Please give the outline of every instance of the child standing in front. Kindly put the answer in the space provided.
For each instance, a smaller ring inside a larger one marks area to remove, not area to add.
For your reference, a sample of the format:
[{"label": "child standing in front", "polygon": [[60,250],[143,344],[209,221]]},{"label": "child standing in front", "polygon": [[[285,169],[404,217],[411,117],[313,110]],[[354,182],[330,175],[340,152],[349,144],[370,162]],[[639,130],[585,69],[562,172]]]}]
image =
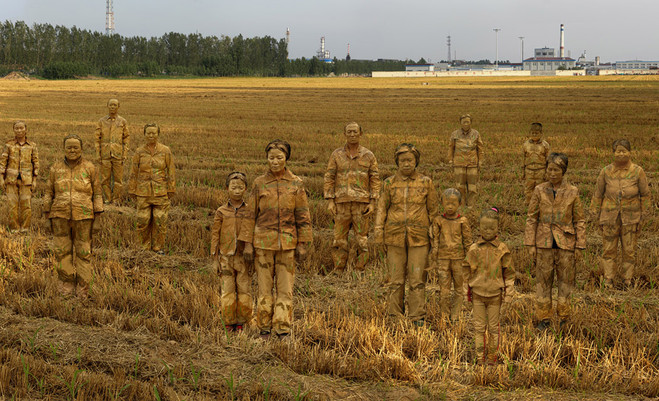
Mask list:
[{"label": "child standing in front", "polygon": [[523,166],[522,164],[525,193],[525,203],[528,206],[535,187],[545,181],[546,166],[546,159],[549,154],[550,146],[546,141],[542,139],[542,123],[536,122],[531,124],[529,139],[523,143]]},{"label": "child standing in front", "polygon": [[[511,253],[506,245],[498,239],[499,211],[494,207],[483,212],[480,219],[480,239],[470,246],[463,264],[465,278],[468,284],[468,299],[473,302],[474,336],[477,357],[479,363],[492,365],[497,362],[499,345],[499,324],[502,304],[509,304],[513,291],[515,273],[513,267]],[[485,344],[485,333],[486,327],[488,332],[487,344]]]},{"label": "child standing in front", "polygon": [[[465,295],[462,265],[466,252],[473,243],[471,229],[468,219],[457,212],[461,202],[461,192],[453,187],[443,191],[442,200],[445,213],[436,217],[432,223],[431,230],[433,249],[433,259],[436,264],[439,275],[440,293],[440,304],[443,315],[454,322],[458,319],[462,308]],[[451,285],[453,285],[453,290],[451,293]],[[452,296],[452,301],[448,307]]]},{"label": "child standing in front", "polygon": [[251,272],[243,258],[244,243],[237,240],[243,219],[250,214],[243,197],[247,187],[246,176],[243,172],[233,172],[228,175],[226,182],[230,201],[216,210],[211,235],[211,256],[219,262],[219,271],[221,278],[221,307],[225,328],[229,331],[241,331],[251,318],[253,305],[251,293]]}]

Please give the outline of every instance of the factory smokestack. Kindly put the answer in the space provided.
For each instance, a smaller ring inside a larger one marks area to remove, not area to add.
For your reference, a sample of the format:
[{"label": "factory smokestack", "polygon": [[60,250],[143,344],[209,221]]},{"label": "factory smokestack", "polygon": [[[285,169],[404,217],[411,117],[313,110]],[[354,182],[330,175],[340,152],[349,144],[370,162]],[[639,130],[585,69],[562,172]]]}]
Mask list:
[{"label": "factory smokestack", "polygon": [[565,57],[564,50],[564,24],[561,24],[560,27],[560,58],[564,58]]}]

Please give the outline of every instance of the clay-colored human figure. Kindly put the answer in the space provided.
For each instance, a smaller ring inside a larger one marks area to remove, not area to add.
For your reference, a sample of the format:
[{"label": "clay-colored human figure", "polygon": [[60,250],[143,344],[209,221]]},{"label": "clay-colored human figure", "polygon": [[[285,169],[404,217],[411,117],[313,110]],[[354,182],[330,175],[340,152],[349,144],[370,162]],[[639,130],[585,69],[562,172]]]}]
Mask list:
[{"label": "clay-colored human figure", "polygon": [[549,154],[550,146],[546,141],[542,139],[542,123],[536,122],[531,124],[529,139],[525,141],[522,147],[523,153],[523,162],[522,167],[523,173],[526,205],[528,206],[535,186],[545,181],[546,158]]},{"label": "clay-colored human figure", "polygon": [[97,124],[95,132],[95,148],[97,160],[100,166],[101,181],[105,203],[110,203],[114,200],[122,199],[123,193],[123,166],[128,154],[129,138],[129,133],[126,119],[118,115],[120,105],[118,99],[109,99],[107,104],[108,110],[108,115],[100,119]]},{"label": "clay-colored human figure", "polygon": [[[498,239],[499,212],[497,208],[492,208],[482,212],[480,220],[480,239],[470,246],[464,261],[464,275],[468,285],[468,300],[473,302],[474,341],[479,364],[493,364],[497,363],[500,338],[499,323],[503,308],[510,304],[514,290],[515,271],[513,265],[511,253],[506,244]],[[485,333],[486,327],[488,332],[487,348],[485,342]]]},{"label": "clay-colored human figure", "polygon": [[162,255],[167,232],[168,213],[170,206],[170,199],[175,195],[176,189],[174,160],[169,146],[159,143],[160,127],[156,124],[151,123],[144,126],[144,136],[146,140],[146,144],[138,148],[133,156],[131,176],[129,182],[129,194],[136,197],[137,221],[137,230],[140,235],[143,250],[150,250]]},{"label": "clay-colored human figure", "polygon": [[463,200],[466,206],[471,207],[475,205],[478,194],[479,173],[483,163],[483,144],[479,132],[472,128],[472,117],[468,113],[460,117],[461,128],[452,132],[450,138],[448,156],[449,164],[453,167],[454,175],[458,188],[462,194]]},{"label": "clay-colored human figure", "polygon": [[622,248],[622,266],[621,272],[625,285],[629,286],[634,275],[634,271],[638,233],[642,222],[646,220],[651,210],[651,201],[647,177],[643,169],[639,166],[631,162],[631,145],[629,141],[624,139],[617,139],[613,144],[614,162],[603,168],[598,177],[590,208],[590,213],[600,226],[603,239],[603,251],[600,263],[603,273],[605,286],[611,286],[616,274],[616,262],[619,240]]},{"label": "clay-colored human figure", "polygon": [[440,306],[445,317],[449,317],[454,323],[459,317],[463,304],[463,300],[466,295],[462,264],[466,252],[473,242],[469,221],[465,216],[461,216],[458,212],[461,201],[461,194],[456,188],[447,188],[442,195],[442,201],[444,208],[444,213],[434,218],[431,229],[433,259],[436,264],[439,275],[440,293]]},{"label": "clay-colored human figure", "polygon": [[406,278],[410,289],[407,301],[409,307],[408,316],[417,326],[423,326],[426,314],[425,303],[425,286],[430,243],[429,232],[430,224],[438,213],[438,197],[431,178],[416,172],[421,154],[413,144],[403,143],[396,148],[394,156],[398,169],[396,174],[384,180],[382,191],[378,202],[374,230],[376,243],[386,245],[387,263],[387,273],[384,285],[387,291],[387,311],[390,316],[399,317],[405,314],[405,284]]},{"label": "clay-colored human figure", "polygon": [[308,245],[312,240],[311,216],[307,197],[302,180],[291,172],[286,166],[291,154],[291,147],[286,141],[274,140],[267,145],[265,150],[269,167],[268,172],[255,179],[249,199],[250,216],[244,220],[238,240],[245,242],[244,257],[249,264],[254,258],[255,247],[255,265],[258,287],[256,322],[262,338],[267,339],[272,332],[282,339],[290,335],[293,312],[293,292],[295,276],[295,259],[301,262],[306,258]]},{"label": "clay-colored human figure", "polygon": [[10,229],[26,233],[30,227],[31,219],[31,198],[37,186],[37,179],[39,172],[39,161],[36,143],[27,139],[27,124],[23,121],[17,121],[13,124],[14,138],[5,144],[0,160],[0,189],[6,191],[10,210]]},{"label": "clay-colored human figure", "polygon": [[211,256],[218,261],[221,281],[221,307],[225,328],[229,331],[240,331],[247,322],[251,319],[253,302],[251,292],[251,272],[244,260],[244,242],[238,241],[243,220],[249,217],[249,208],[244,200],[247,183],[246,175],[241,172],[232,172],[227,176],[226,183],[229,199],[227,203],[221,206],[216,210],[211,233]]},{"label": "clay-colored human figure", "polygon": [[536,262],[536,312],[537,328],[543,330],[549,327],[552,316],[552,287],[556,271],[558,286],[557,313],[562,326],[571,315],[570,299],[575,285],[576,271],[575,249],[577,252],[576,257],[581,258],[586,245],[585,222],[584,212],[577,187],[568,183],[564,178],[568,165],[568,156],[562,153],[551,153],[547,159],[547,181],[535,187],[528,209],[524,238],[524,245],[528,247],[529,253]]},{"label": "clay-colored human figure", "polygon": [[370,217],[375,210],[381,186],[376,158],[371,151],[360,145],[360,139],[363,134],[361,126],[353,122],[344,127],[346,142],[344,146],[337,149],[331,154],[324,178],[324,198],[328,200],[328,210],[334,217],[334,237],[332,253],[335,271],[343,271],[347,263],[349,250],[348,237],[351,226],[353,230],[358,247],[358,254],[354,269],[363,270],[368,260],[368,246],[367,237],[370,224]]},{"label": "clay-colored human figure", "polygon": [[70,134],[63,139],[65,159],[56,161],[50,169],[43,202],[43,212],[50,221],[54,237],[53,243],[56,262],[55,268],[59,276],[58,289],[62,295],[69,296],[75,293],[83,299],[87,297],[89,285],[93,278],[90,260],[91,250],[91,235],[100,229],[100,215],[103,211],[103,199],[97,168],[92,162],[82,158],[83,142],[78,135]]}]

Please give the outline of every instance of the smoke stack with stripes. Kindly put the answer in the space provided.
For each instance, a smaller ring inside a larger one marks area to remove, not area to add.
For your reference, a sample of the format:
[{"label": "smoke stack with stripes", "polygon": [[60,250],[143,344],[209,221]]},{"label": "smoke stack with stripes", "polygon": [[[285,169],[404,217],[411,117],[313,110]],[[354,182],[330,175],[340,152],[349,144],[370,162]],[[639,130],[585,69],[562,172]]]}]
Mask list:
[{"label": "smoke stack with stripes", "polygon": [[560,58],[564,58],[565,57],[564,50],[564,24],[561,24],[560,27]]}]

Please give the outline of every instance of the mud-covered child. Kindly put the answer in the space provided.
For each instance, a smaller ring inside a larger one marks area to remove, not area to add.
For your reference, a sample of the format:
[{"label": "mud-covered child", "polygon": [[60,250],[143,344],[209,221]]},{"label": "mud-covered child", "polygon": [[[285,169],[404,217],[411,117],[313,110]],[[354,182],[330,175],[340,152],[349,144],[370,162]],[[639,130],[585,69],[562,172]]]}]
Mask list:
[{"label": "mud-covered child", "polygon": [[528,139],[524,142],[522,147],[523,151],[523,165],[522,165],[524,184],[525,198],[525,203],[528,206],[535,187],[545,181],[546,166],[546,160],[550,152],[550,146],[543,138],[542,124],[538,122],[533,122],[531,126]]}]

